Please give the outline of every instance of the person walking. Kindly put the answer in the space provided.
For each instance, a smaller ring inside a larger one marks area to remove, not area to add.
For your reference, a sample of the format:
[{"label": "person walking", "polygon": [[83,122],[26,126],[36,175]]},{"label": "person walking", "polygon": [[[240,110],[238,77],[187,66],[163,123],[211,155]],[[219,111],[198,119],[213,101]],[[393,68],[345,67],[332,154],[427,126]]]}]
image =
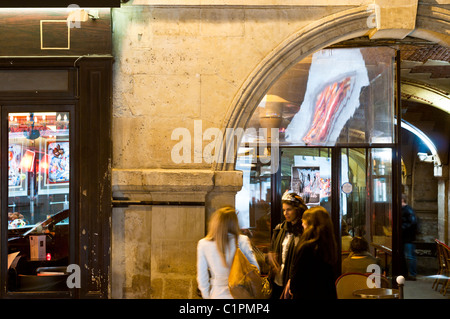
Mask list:
[{"label": "person walking", "polygon": [[402,194],[402,214],[401,218],[402,222],[401,224],[403,245],[405,262],[406,266],[405,272],[407,271],[406,280],[416,280],[417,270],[417,259],[415,251],[415,244],[417,229],[417,218],[415,212],[412,207],[407,204],[408,199],[406,194]]},{"label": "person walking", "polygon": [[197,250],[197,283],[203,299],[233,299],[228,287],[228,279],[230,272],[230,268],[234,258],[237,242],[240,249],[249,261],[259,269],[260,268],[253,251],[248,237],[241,234],[235,208],[230,206],[226,206],[214,212],[210,219],[207,236],[198,241]]},{"label": "person walking", "polygon": [[337,295],[335,285],[336,276],[334,270],[337,260],[337,246],[332,223],[330,216],[326,209],[320,206],[316,206],[307,210],[303,213],[302,222],[304,230],[297,248],[295,259],[291,267],[291,276],[287,286],[294,299],[337,299]]},{"label": "person walking", "polygon": [[269,276],[272,288],[272,299],[279,299],[288,280],[290,275],[289,273],[294,256],[295,247],[298,243],[303,230],[301,223],[302,216],[307,207],[301,197],[295,193],[286,192],[282,197],[282,203],[283,213],[285,220],[276,226],[273,232],[270,251],[268,255],[269,263],[271,267]]}]

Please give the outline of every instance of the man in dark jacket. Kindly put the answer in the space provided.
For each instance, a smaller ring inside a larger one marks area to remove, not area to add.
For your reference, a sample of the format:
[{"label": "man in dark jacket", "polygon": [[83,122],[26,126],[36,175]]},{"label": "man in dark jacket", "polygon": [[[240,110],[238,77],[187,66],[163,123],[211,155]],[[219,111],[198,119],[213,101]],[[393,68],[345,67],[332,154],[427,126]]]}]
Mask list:
[{"label": "man in dark jacket", "polygon": [[417,261],[415,251],[415,246],[414,242],[416,238],[417,226],[417,219],[414,210],[407,203],[407,197],[404,193],[402,196],[402,236],[404,252],[408,273],[407,280],[415,280],[417,273]]}]

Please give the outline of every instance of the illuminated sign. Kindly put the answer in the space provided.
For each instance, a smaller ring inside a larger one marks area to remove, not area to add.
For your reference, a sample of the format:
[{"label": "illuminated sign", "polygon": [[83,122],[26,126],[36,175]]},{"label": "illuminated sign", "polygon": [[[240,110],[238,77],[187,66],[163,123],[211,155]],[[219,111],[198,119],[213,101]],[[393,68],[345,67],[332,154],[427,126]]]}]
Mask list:
[{"label": "illuminated sign", "polygon": [[[121,0],[38,0],[25,0],[21,1],[13,0],[2,0],[0,3],[0,8],[64,8],[70,5],[76,5],[80,7],[89,7],[93,8],[100,7],[120,7]],[[121,2],[126,2],[125,0]]]}]

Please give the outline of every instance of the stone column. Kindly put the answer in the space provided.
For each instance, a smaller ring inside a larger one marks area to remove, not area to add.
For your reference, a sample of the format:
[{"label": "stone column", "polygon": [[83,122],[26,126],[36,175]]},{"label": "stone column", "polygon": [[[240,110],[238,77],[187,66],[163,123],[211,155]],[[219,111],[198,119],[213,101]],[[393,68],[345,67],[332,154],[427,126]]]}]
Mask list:
[{"label": "stone column", "polygon": [[125,208],[113,208],[112,279],[112,298],[144,298],[185,299],[198,298],[196,276],[196,248],[198,240],[205,236],[207,215],[223,205],[234,205],[234,197],[242,184],[242,172],[215,172],[208,170],[113,170],[113,197],[125,199],[133,204]]},{"label": "stone column", "polygon": [[450,231],[449,212],[450,202],[450,190],[449,186],[450,182],[450,178],[448,170],[448,165],[443,165],[442,172],[442,177],[438,177],[438,238],[448,244],[450,239],[449,237]]}]

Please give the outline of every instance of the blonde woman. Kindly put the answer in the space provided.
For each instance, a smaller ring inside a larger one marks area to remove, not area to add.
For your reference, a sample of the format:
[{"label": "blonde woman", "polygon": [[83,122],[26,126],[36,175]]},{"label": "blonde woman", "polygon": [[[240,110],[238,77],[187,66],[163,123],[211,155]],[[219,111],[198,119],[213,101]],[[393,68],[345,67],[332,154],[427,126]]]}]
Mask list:
[{"label": "blonde woman", "polygon": [[241,234],[235,209],[229,205],[214,212],[209,223],[209,228],[207,236],[200,240],[197,247],[197,277],[198,287],[204,299],[232,299],[228,286],[228,277],[236,249],[236,243],[250,262],[259,268],[248,237]]}]

